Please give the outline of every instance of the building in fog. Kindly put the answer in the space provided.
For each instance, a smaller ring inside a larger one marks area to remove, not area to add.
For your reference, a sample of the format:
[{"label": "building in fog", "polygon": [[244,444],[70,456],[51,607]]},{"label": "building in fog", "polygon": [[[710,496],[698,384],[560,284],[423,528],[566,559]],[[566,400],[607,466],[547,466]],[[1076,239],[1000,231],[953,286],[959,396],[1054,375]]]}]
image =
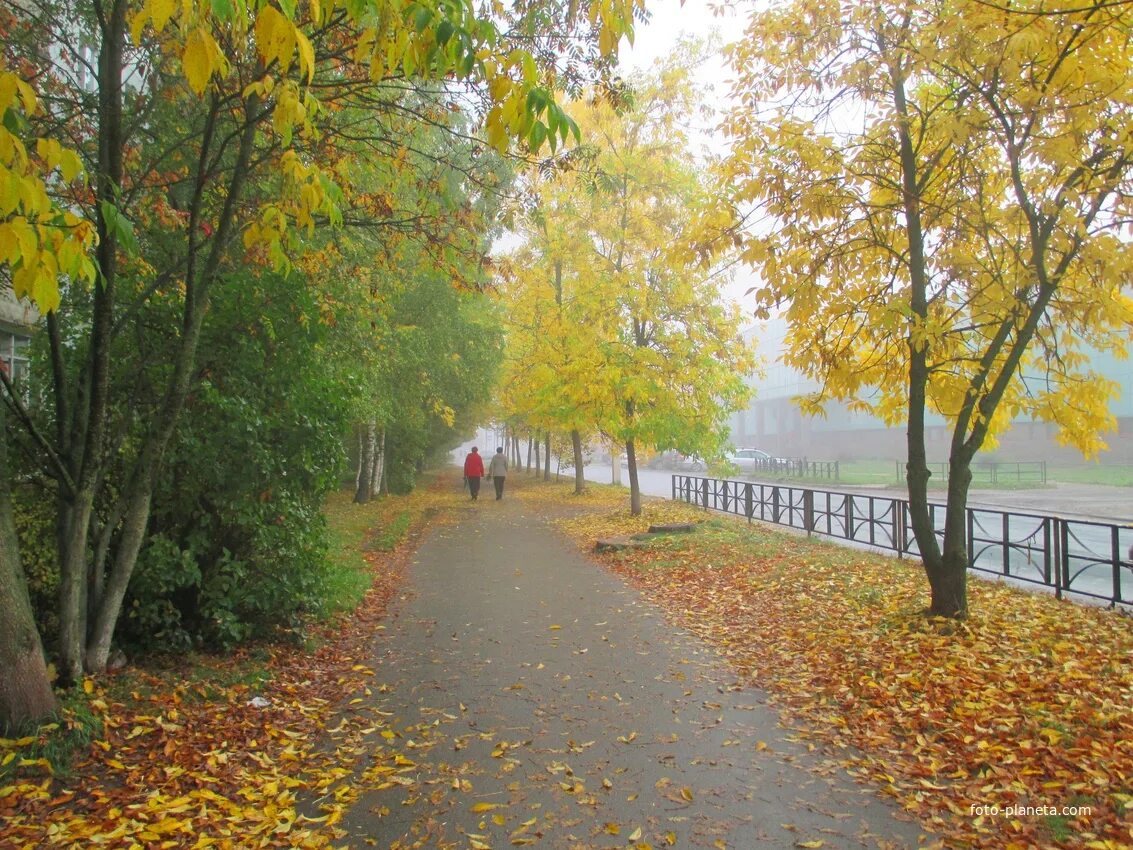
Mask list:
[{"label": "building in fog", "polygon": [[[880,459],[897,461],[906,458],[905,427],[889,427],[871,414],[852,411],[840,402],[828,403],[825,417],[808,417],[801,412],[794,398],[817,390],[818,385],[777,359],[786,333],[786,323],[781,318],[748,328],[743,335],[765,360],[765,376],[751,378],[754,394],[746,409],[733,413],[730,423],[733,445],[757,447],[777,456],[806,458],[815,460]],[[997,450],[985,454],[985,458],[1009,462],[1043,460],[1063,464],[1084,463],[1082,456],[1075,448],[1059,445],[1055,439],[1056,425],[1020,417],[1000,438]],[[1111,355],[1100,355],[1092,367],[1121,386],[1120,396],[1110,404],[1118,422],[1118,431],[1104,435],[1110,449],[1098,458],[1102,462],[1133,464],[1133,360],[1119,361]],[[926,434],[929,461],[943,461],[947,458],[950,433],[942,416],[928,414]]]},{"label": "building in fog", "polygon": [[27,375],[29,366],[28,359],[31,329],[40,316],[28,300],[17,300],[9,287],[0,280],[0,367],[12,380],[23,380]]}]

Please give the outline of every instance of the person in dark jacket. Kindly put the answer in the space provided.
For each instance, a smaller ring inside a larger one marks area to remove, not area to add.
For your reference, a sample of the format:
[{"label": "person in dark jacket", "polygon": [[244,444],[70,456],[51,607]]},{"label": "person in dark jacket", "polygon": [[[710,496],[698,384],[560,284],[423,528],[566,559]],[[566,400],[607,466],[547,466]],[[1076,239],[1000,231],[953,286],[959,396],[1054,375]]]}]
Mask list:
[{"label": "person in dark jacket", "polygon": [[464,464],[464,475],[470,491],[472,500],[477,500],[480,487],[481,480],[484,476],[484,466],[482,458],[478,453],[478,449],[474,446],[466,457]]}]

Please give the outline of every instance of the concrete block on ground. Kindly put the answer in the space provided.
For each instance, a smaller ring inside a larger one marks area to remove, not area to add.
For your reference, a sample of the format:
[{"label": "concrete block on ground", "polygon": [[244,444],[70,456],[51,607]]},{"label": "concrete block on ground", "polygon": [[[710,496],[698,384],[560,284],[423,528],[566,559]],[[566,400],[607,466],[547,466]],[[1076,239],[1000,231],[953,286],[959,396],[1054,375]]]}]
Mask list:
[{"label": "concrete block on ground", "polygon": [[651,525],[648,530],[648,533],[653,534],[690,533],[696,530],[697,523],[670,523],[668,524]]},{"label": "concrete block on ground", "polygon": [[638,548],[643,545],[641,541],[629,536],[618,536],[609,538],[599,539],[595,545],[595,552],[601,552],[620,551],[625,549],[634,548]]}]

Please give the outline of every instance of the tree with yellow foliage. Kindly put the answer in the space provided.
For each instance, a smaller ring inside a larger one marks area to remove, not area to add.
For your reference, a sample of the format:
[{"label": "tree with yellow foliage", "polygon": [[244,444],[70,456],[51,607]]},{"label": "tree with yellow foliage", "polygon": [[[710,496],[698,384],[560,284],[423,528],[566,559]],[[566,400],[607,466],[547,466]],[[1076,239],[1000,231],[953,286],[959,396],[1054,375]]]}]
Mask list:
[{"label": "tree with yellow foliage", "polygon": [[[524,291],[533,301],[521,308],[524,316],[543,314],[559,325],[532,352],[553,351],[553,364],[533,354],[529,372],[541,367],[554,373],[553,395],[561,422],[577,430],[579,418],[626,448],[633,515],[641,512],[636,449],[643,447],[708,456],[718,454],[727,436],[726,417],[746,399],[745,377],[753,367],[752,355],[739,337],[739,310],[723,302],[718,271],[697,268],[688,239],[697,209],[710,203],[702,185],[700,172],[689,163],[689,143],[682,127],[697,102],[687,62],[676,62],[655,76],[632,81],[620,100],[590,98],[570,106],[585,143],[571,152],[559,180],[546,188],[538,208],[543,234],[515,264],[536,280]],[[556,302],[569,287],[569,311],[562,311]],[[509,350],[528,336],[510,333]]]},{"label": "tree with yellow foliage", "polygon": [[[972,459],[1016,416],[1027,415],[1059,425],[1061,439],[1091,454],[1104,446],[1100,434],[1115,427],[1107,406],[1115,387],[1088,369],[1091,350],[1124,354],[1133,334],[1128,225],[1133,180],[1133,133],[1128,119],[1133,91],[1129,37],[1133,8],[1094,2],[1063,12],[1047,12],[1040,3],[1011,4],[1010,9],[968,0],[875,2],[844,7],[798,2],[752,12],[744,39],[730,49],[741,102],[724,124],[734,143],[719,178],[732,206],[707,218],[708,227],[726,230],[764,280],[754,295],[762,315],[782,306],[790,325],[785,361],[822,384],[803,406],[815,412],[831,397],[908,427],[908,480],[911,523],[931,588],[931,614],[962,617],[967,610],[965,517]],[[936,529],[929,504],[924,417],[931,409],[952,424],[944,529]]]},{"label": "tree with yellow foliage", "polygon": [[601,416],[591,381],[596,369],[602,326],[593,312],[596,296],[589,244],[580,228],[580,188],[567,172],[550,181],[531,176],[528,187],[531,209],[522,220],[525,245],[501,264],[507,345],[500,393],[503,407],[531,427],[570,435],[577,494],[585,491],[583,437],[593,433]]}]

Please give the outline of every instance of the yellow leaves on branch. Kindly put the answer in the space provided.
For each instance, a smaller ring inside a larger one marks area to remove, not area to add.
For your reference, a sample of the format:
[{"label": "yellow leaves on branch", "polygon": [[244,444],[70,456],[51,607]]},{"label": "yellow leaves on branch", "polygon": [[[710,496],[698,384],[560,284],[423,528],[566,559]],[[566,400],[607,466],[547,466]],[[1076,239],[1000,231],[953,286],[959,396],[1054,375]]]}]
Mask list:
[{"label": "yellow leaves on branch", "polygon": [[152,22],[153,28],[156,33],[161,33],[177,11],[179,5],[177,0],[146,0],[142,7],[133,17],[131,24],[131,34],[134,42],[139,43],[147,22]]},{"label": "yellow leaves on branch", "polygon": [[219,46],[209,31],[202,27],[197,27],[188,34],[182,56],[182,64],[185,75],[191,89],[198,94],[203,93],[214,73],[225,71],[227,63]]},{"label": "yellow leaves on branch", "polygon": [[[93,228],[73,212],[58,207],[48,194],[48,183],[58,180],[69,184],[83,176],[83,166],[77,154],[51,139],[37,139],[33,158],[24,143],[9,127],[9,123],[19,127],[18,121],[0,123],[0,263],[9,267],[15,296],[31,298],[42,311],[51,311],[59,305],[59,276],[67,276],[75,280],[93,280],[95,273],[86,251],[96,241]],[[34,89],[0,63],[0,114],[31,116],[39,109]]]},{"label": "yellow leaves on branch", "polygon": [[282,176],[282,195],[276,202],[263,206],[258,217],[244,229],[243,244],[249,250],[262,252],[263,258],[279,270],[290,266],[284,244],[289,230],[290,221],[312,232],[316,224],[316,216],[322,215],[335,224],[342,218],[331,189],[330,181],[318,166],[305,163],[294,150],[286,150],[279,160],[279,170]]},{"label": "yellow leaves on branch", "polygon": [[[211,28],[217,24],[227,24],[239,35],[248,31],[249,18],[232,11],[223,22],[210,7],[195,7],[190,3],[180,3],[175,0],[147,0],[131,20],[131,34],[135,43],[140,42],[147,25],[152,25],[153,32],[160,35],[173,20],[186,33],[180,55],[184,75],[191,89],[198,95],[203,94],[214,75],[224,75],[230,67]],[[277,66],[281,74],[287,74],[298,56],[299,70],[309,84],[315,74],[315,51],[310,41],[293,20],[271,4],[263,4],[250,27],[256,38],[256,50],[265,67]],[[312,20],[319,20],[323,11],[319,4],[312,3],[310,9]]]},{"label": "yellow leaves on branch", "polygon": [[265,63],[278,62],[281,70],[285,73],[289,70],[294,56],[298,54],[300,71],[306,76],[308,83],[313,80],[315,69],[315,56],[313,47],[308,39],[293,22],[272,6],[266,5],[261,10],[257,18],[254,28],[261,56]]}]

